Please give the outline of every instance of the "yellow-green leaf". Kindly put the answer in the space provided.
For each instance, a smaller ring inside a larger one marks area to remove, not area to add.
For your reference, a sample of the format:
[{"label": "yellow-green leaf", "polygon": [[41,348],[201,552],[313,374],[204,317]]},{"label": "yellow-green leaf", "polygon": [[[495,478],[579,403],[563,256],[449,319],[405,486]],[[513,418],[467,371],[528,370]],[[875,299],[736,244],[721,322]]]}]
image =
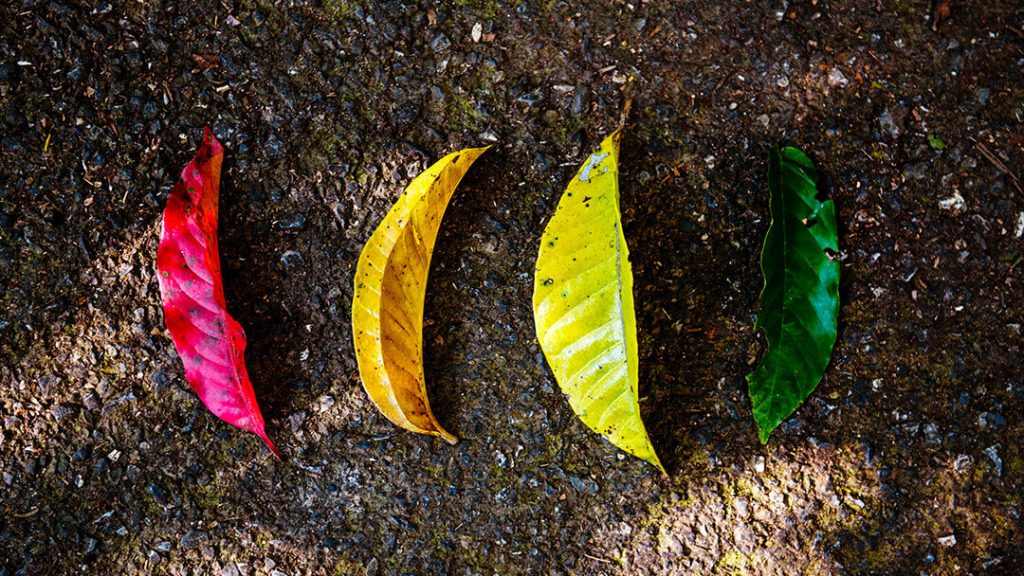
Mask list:
[{"label": "yellow-green leaf", "polygon": [[638,368],[637,339],[629,255],[621,225],[619,205],[618,164],[620,129],[610,135],[582,166],[567,188],[543,234],[536,267],[533,305],[538,339],[554,375],[574,411],[589,428],[603,435],[616,446],[663,469],[641,419],[638,397]]},{"label": "yellow-green leaf", "polygon": [[415,432],[438,436],[454,444],[456,437],[442,428],[431,411],[427,397],[423,364],[422,323],[426,285],[432,253],[444,211],[457,185],[473,163],[487,148],[463,149],[444,157],[412,181],[364,246],[356,270],[352,315],[353,338],[362,383],[370,398],[386,417],[398,426]]}]

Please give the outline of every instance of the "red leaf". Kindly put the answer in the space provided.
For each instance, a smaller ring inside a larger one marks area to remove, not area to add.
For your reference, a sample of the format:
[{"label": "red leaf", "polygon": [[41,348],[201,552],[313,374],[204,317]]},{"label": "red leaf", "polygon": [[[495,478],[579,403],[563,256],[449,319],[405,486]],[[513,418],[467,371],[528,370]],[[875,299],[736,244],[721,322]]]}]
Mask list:
[{"label": "red leaf", "polygon": [[158,277],[166,324],[184,365],[186,379],[202,401],[213,414],[228,423],[256,434],[279,459],[280,454],[265,432],[265,425],[244,363],[245,335],[241,326],[226,310],[219,257],[217,228],[220,173],[224,148],[206,127],[203,142],[195,157],[183,170],[180,180],[170,194],[165,211],[157,259]]}]

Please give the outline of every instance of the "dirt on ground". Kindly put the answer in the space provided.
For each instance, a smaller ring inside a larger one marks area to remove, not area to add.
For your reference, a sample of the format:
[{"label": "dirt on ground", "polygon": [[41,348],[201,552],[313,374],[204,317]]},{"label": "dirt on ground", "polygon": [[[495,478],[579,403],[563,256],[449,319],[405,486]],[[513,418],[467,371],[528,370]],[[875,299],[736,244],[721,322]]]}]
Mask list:
[{"label": "dirt on ground", "polygon": [[[952,2],[948,18],[936,23],[931,1],[496,1],[410,2],[228,0],[224,2],[20,0],[0,9],[0,575],[101,574],[319,575],[1020,574],[1024,569],[1022,511],[1024,382],[1021,333],[1024,322],[1024,193],[1017,177],[1024,152],[1024,14],[1018,1]],[[633,260],[640,345],[642,411],[669,475],[623,454],[578,421],[556,385],[535,341],[530,300],[538,239],[569,177],[615,125],[626,97],[634,98],[621,160],[623,221]],[[757,440],[744,379],[765,348],[753,327],[762,280],[757,258],[768,223],[767,152],[776,141],[800,145],[830,175],[839,217],[842,270],[840,331],[831,365],[813,396],[762,447]],[[428,287],[425,336],[430,400],[441,423],[462,438],[455,446],[397,429],[374,409],[359,383],[351,342],[352,275],[361,246],[410,179],[448,151],[490,143],[496,146],[472,168],[445,217]],[[212,417],[189,389],[163,320],[154,273],[162,205],[206,126],[225,144],[220,243],[229,310],[247,330],[247,363],[272,436],[285,455],[279,463],[255,438]]]}]

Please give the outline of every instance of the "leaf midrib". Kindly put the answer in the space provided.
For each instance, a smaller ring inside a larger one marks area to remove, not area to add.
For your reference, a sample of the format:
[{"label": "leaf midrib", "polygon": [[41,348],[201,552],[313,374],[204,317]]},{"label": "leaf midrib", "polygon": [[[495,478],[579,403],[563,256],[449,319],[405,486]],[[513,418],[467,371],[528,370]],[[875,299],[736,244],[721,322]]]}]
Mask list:
[{"label": "leaf midrib", "polygon": [[788,291],[787,284],[789,273],[788,229],[786,221],[788,202],[786,191],[782,150],[778,150],[778,166],[776,187],[779,192],[782,205],[780,221],[782,239],[783,263],[781,287],[782,300],[780,314],[781,318],[778,328],[777,347],[782,348],[783,340],[786,332],[784,328],[788,312],[786,304]]},{"label": "leaf midrib", "polygon": [[617,152],[614,156],[615,164],[615,172],[613,180],[613,197],[615,204],[615,216],[613,228],[615,236],[616,262],[616,275],[618,287],[615,296],[615,303],[617,310],[617,325],[619,329],[619,335],[627,365],[626,378],[631,393],[634,388],[629,368],[629,352],[628,347],[629,343],[626,335],[625,316],[622,294],[623,285],[622,262],[622,247],[624,236],[621,230],[621,216],[620,196],[618,178],[618,157]]}]

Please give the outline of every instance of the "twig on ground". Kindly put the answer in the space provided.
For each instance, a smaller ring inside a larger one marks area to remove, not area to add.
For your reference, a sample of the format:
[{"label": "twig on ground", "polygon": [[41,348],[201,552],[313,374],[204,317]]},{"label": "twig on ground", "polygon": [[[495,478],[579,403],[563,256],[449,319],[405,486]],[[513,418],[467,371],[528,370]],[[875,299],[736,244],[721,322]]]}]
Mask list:
[{"label": "twig on ground", "polygon": [[1023,39],[1024,39],[1024,30],[1015,27],[1007,24],[1005,27],[1008,30],[1014,33]]},{"label": "twig on ground", "polygon": [[980,153],[995,167],[1000,171],[1003,172],[1017,191],[1024,194],[1020,180],[1016,174],[1006,166],[1004,162],[982,143],[972,138],[971,139],[977,147]]}]

